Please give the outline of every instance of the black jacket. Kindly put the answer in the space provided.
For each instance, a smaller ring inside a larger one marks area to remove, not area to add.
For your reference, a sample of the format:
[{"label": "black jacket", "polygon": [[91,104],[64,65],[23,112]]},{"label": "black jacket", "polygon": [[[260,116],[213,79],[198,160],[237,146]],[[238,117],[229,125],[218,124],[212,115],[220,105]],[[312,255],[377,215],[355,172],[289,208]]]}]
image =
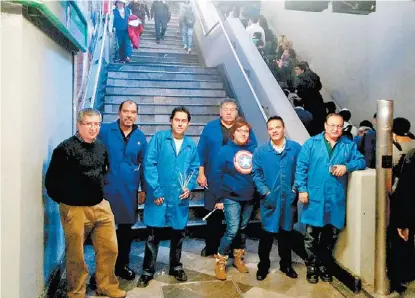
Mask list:
[{"label": "black jacket", "polygon": [[104,145],[98,140],[93,143],[85,143],[77,136],[72,136],[57,146],[53,152],[49,167],[46,174],[45,183],[48,195],[56,202],[74,206],[93,206],[100,203],[103,198],[104,175],[105,175],[109,166],[108,154]]},{"label": "black jacket", "polygon": [[415,166],[415,149],[413,149],[406,154],[402,167],[402,170],[399,177],[399,181],[396,189],[391,199],[391,224],[396,227],[402,229],[406,228],[415,229],[415,201],[414,188]]},{"label": "black jacket", "polygon": [[152,3],[151,10],[151,18],[167,20],[169,19],[169,10],[168,5],[164,3],[161,1],[155,1]]}]

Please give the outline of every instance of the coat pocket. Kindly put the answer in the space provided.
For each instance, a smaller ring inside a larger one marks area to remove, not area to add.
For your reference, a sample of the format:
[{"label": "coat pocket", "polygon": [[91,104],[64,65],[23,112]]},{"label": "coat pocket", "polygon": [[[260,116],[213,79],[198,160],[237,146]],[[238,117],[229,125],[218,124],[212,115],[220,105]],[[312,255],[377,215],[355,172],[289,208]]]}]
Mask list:
[{"label": "coat pocket", "polygon": [[269,209],[275,209],[276,207],[276,203],[275,196],[273,192],[271,192],[267,195],[261,200],[264,206]]}]

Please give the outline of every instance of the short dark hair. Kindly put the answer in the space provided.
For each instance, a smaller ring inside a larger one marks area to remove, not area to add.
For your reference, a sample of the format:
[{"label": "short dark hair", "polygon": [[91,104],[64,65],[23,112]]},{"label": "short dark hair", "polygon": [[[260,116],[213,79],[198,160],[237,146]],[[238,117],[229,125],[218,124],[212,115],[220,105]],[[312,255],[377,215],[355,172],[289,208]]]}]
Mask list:
[{"label": "short dark hair", "polygon": [[349,121],[351,117],[351,112],[348,110],[343,110],[339,112],[339,114],[344,120],[345,121]]},{"label": "short dark hair", "polygon": [[129,100],[128,99],[122,102],[121,103],[119,106],[119,112],[121,112],[122,108],[125,103],[132,103],[136,105],[137,111],[138,113],[138,105],[135,101]]},{"label": "short dark hair", "polygon": [[274,115],[276,116],[272,116],[268,118],[267,123],[267,127],[268,125],[268,123],[275,120],[281,121],[281,122],[283,126],[284,127],[285,127],[285,123],[282,117],[278,116]]},{"label": "short dark hair", "polygon": [[190,122],[191,120],[191,115],[188,109],[183,106],[179,106],[179,107],[174,108],[172,111],[170,118],[170,120],[173,120],[174,117],[177,112],[183,112],[187,114],[188,121]]},{"label": "short dark hair", "polygon": [[328,101],[330,102],[326,102],[325,105],[326,110],[328,110],[328,114],[335,113],[336,109],[336,106],[334,102],[332,101]]},{"label": "short dark hair", "polygon": [[369,127],[369,128],[373,129],[373,124],[368,120],[362,120],[364,121],[360,122],[359,127]]},{"label": "short dark hair", "polygon": [[306,71],[308,69],[308,65],[306,63],[308,62],[302,61],[298,63],[294,66],[299,68],[303,71]]},{"label": "short dark hair", "polygon": [[303,107],[304,105],[304,104],[303,100],[298,97],[294,97],[293,99],[293,103],[294,107]]},{"label": "short dark hair", "polygon": [[258,16],[253,16],[252,18],[251,16],[251,21],[256,24],[257,22],[258,24],[259,18]]},{"label": "short dark hair", "polygon": [[399,136],[407,136],[410,130],[411,126],[411,125],[410,121],[405,118],[399,117],[398,117],[394,119],[393,122],[392,132]]}]

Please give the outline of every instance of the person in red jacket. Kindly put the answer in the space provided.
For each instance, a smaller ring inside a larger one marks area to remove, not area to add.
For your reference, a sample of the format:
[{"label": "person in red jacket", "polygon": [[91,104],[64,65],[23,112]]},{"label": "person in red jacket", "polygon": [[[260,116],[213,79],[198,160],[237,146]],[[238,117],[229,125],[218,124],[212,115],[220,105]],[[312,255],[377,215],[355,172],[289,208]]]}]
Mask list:
[{"label": "person in red jacket", "polygon": [[128,35],[130,39],[134,49],[138,49],[139,47],[141,34],[144,32],[144,28],[142,22],[138,16],[134,15],[130,15],[128,19]]}]

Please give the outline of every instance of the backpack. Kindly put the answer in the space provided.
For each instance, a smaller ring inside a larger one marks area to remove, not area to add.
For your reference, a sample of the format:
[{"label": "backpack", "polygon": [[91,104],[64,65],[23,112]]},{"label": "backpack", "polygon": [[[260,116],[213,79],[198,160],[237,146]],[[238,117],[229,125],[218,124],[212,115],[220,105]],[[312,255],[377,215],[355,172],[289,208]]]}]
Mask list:
[{"label": "backpack", "polygon": [[351,124],[347,125],[344,129],[343,127],[343,136],[347,137],[349,140],[353,140],[353,136],[351,132],[353,126]]},{"label": "backpack", "polygon": [[193,27],[195,23],[195,16],[191,8],[186,8],[185,12],[184,13],[183,20],[187,27]]}]

